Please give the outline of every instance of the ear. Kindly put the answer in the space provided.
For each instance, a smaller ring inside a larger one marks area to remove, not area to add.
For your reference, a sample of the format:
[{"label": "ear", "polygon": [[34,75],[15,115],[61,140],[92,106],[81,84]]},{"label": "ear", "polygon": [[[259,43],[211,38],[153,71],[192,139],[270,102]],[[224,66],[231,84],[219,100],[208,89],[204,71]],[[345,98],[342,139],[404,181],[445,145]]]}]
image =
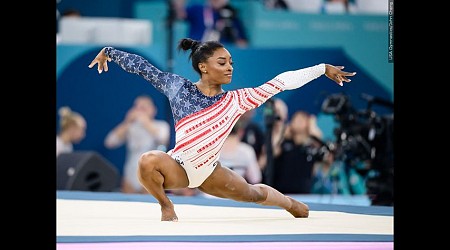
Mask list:
[{"label": "ear", "polygon": [[199,63],[198,66],[199,70],[202,72],[206,71],[206,65],[203,63]]}]

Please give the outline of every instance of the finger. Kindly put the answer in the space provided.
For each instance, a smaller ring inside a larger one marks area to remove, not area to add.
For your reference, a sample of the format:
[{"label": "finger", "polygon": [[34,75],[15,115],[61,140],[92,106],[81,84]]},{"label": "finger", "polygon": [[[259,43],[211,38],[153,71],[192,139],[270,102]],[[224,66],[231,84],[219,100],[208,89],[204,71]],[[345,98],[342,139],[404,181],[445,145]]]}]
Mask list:
[{"label": "finger", "polygon": [[108,71],[108,65],[106,60],[104,63],[104,66],[103,67],[105,72]]},{"label": "finger", "polygon": [[345,78],[347,77],[343,76],[341,77],[342,81],[349,82],[351,82],[351,79]]},{"label": "finger", "polygon": [[90,68],[91,68],[95,65],[96,61],[95,59],[87,66]]},{"label": "finger", "polygon": [[102,72],[102,66],[99,62],[98,67],[98,73],[101,74]]},{"label": "finger", "polygon": [[335,78],[337,79],[335,81],[338,85],[343,86],[343,84],[340,76],[338,75],[337,74]]},{"label": "finger", "polygon": [[343,72],[345,71],[341,72],[341,75],[346,76],[353,76],[357,73],[355,72]]}]

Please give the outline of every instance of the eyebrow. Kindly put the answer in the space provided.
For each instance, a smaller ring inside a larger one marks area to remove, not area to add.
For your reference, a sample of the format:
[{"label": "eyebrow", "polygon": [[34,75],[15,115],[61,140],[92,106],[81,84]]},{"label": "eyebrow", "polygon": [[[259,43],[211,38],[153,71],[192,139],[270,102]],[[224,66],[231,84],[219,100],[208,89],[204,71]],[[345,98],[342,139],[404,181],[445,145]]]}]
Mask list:
[{"label": "eyebrow", "polygon": [[[223,59],[224,60],[228,59],[225,57],[218,57],[217,60]],[[230,59],[232,59],[231,56]]]}]

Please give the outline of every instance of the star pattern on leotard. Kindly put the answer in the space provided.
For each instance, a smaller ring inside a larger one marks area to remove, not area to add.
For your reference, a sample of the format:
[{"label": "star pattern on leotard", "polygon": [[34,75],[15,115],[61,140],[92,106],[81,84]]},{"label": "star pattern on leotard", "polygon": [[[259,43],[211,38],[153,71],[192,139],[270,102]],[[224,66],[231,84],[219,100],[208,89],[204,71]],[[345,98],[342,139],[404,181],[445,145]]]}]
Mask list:
[{"label": "star pattern on leotard", "polygon": [[105,50],[105,54],[126,71],[132,73],[141,75],[159,91],[165,95],[168,99],[170,104],[175,124],[183,118],[210,106],[218,101],[226,92],[210,97],[205,95],[200,92],[193,82],[176,74],[169,72],[164,72],[158,69],[142,56],[118,50],[108,46]]}]

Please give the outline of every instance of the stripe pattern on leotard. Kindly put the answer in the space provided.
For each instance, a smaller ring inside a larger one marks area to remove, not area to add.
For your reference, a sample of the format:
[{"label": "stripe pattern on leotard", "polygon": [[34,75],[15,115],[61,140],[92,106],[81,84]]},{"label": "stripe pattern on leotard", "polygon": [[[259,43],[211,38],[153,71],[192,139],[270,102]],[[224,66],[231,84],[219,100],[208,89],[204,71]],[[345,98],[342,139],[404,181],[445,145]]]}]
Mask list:
[{"label": "stripe pattern on leotard", "polygon": [[271,97],[284,90],[298,88],[325,73],[325,66],[322,64],[294,71],[288,71],[280,74],[271,80],[255,88],[243,88],[231,91],[227,91],[212,97],[204,95],[190,80],[169,72],[163,72],[151,64],[141,56],[117,50],[108,46],[105,50],[105,54],[126,71],[132,73],[140,75],[149,82],[158,90],[168,97],[175,123],[175,147],[169,153],[186,171],[191,188],[200,186],[213,171],[219,158],[224,141],[239,118],[245,112],[260,106]]}]

